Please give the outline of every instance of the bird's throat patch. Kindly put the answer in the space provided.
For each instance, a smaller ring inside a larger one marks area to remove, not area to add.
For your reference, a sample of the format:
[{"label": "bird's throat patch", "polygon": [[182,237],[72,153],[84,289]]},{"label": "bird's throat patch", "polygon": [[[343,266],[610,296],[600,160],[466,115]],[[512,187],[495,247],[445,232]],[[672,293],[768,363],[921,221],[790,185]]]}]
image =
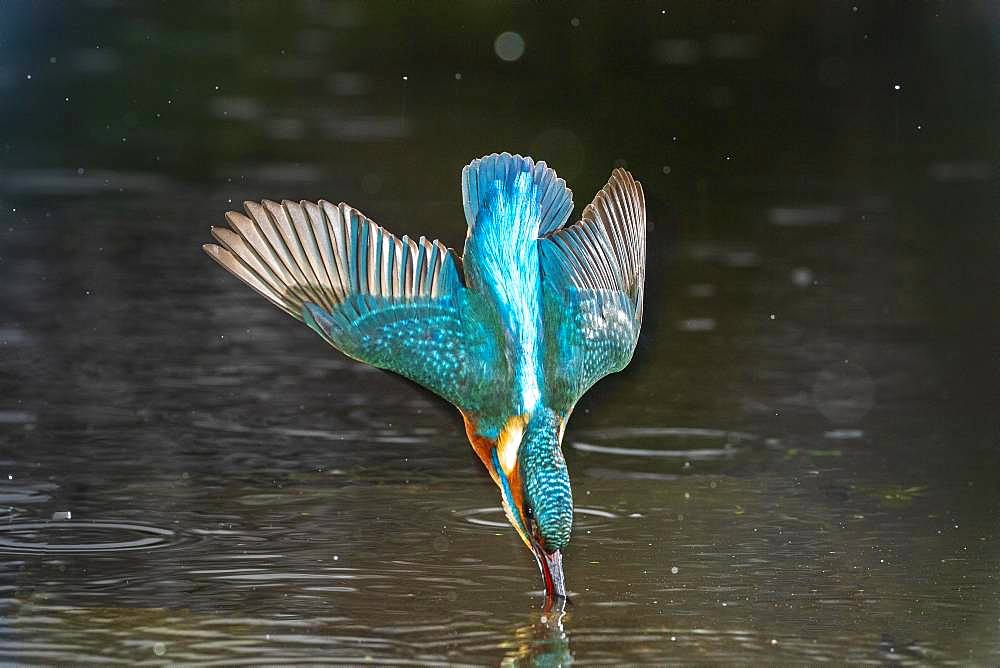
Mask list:
[{"label": "bird's throat patch", "polygon": [[510,478],[515,476],[518,463],[518,452],[523,438],[527,423],[527,415],[518,415],[508,419],[499,433],[496,446],[499,462],[505,474]]}]

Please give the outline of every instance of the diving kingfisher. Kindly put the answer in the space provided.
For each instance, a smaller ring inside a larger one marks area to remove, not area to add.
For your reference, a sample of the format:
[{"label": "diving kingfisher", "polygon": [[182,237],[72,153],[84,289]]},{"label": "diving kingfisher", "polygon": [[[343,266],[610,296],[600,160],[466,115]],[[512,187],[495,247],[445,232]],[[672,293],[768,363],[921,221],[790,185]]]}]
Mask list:
[{"label": "diving kingfisher", "polygon": [[630,173],[618,167],[576,223],[566,225],[573,209],[572,192],[545,162],[504,152],[474,160],[462,170],[461,186],[468,232],[462,257],[436,240],[398,238],[346,204],[282,201],[245,202],[246,214],[227,212],[228,228],[211,228],[217,243],[202,247],[212,258],[283,311],[305,323],[333,347],[355,360],[405,376],[454,404],[461,413],[469,441],[499,489],[506,516],[535,559],[543,579],[548,603],[566,598],[561,555],[569,541],[573,520],[571,484],[561,446],[567,420],[580,397],[598,380],[627,366],[634,352],[642,319],[646,250],[646,216],[643,189]]}]

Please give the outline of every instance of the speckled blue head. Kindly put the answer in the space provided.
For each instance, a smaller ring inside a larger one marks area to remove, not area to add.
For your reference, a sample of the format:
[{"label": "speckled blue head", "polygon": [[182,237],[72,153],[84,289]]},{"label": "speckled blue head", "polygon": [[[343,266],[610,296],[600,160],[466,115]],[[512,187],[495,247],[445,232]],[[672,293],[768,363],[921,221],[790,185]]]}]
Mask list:
[{"label": "speckled blue head", "polygon": [[560,420],[552,410],[544,408],[535,413],[528,422],[519,452],[519,470],[522,483],[526,510],[532,518],[541,540],[543,549],[548,553],[564,549],[569,542],[573,519],[573,508],[572,493],[566,463],[560,447]]}]

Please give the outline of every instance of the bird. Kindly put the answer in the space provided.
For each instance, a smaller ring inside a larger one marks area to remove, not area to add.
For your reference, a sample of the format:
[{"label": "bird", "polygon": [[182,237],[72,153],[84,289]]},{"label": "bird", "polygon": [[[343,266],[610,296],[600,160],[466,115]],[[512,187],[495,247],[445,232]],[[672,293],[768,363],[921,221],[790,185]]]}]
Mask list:
[{"label": "bird", "polygon": [[622,370],[633,358],[642,322],[646,259],[646,208],[642,185],[624,168],[617,168],[576,222],[567,225],[573,210],[572,191],[546,162],[503,151],[475,159],[461,170],[461,190],[468,229],[462,256],[436,239],[397,237],[345,203],[264,200],[244,203],[245,213],[227,212],[228,227],[212,227],[213,242],[202,247],[213,259],[277,307],[308,326],[333,347],[354,360],[404,376],[445,399],[460,410],[469,442],[497,487],[506,517],[536,561],[549,603],[568,598],[561,558],[571,536],[574,512],[571,484],[562,446],[566,425],[580,397],[603,376]]}]

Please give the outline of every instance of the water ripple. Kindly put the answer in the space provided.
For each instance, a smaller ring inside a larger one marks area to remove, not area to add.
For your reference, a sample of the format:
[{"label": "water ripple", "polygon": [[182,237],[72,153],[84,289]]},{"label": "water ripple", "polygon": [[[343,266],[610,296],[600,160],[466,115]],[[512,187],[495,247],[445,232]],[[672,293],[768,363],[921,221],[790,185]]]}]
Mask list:
[{"label": "water ripple", "polygon": [[[497,507],[482,507],[456,512],[456,514],[470,524],[494,528],[508,529],[510,525],[504,518],[502,509]],[[612,512],[596,508],[582,507],[574,507],[575,525],[580,529],[590,529],[604,526],[607,523],[592,519],[597,518],[609,520],[618,520],[620,516]],[[488,519],[483,516],[495,516],[501,519]]]},{"label": "water ripple", "polygon": [[[589,436],[588,441],[601,440],[615,441],[616,445],[602,445],[584,441],[572,441],[571,446],[577,450],[583,452],[638,457],[679,458],[687,460],[708,460],[733,457],[739,450],[741,444],[759,440],[757,436],[749,433],[697,427],[635,427],[633,428],[614,428],[595,432]],[[677,439],[686,444],[694,445],[696,447],[663,447],[651,448],[624,447],[619,443],[639,439]],[[702,447],[699,442],[710,441],[709,447]]]},{"label": "water ripple", "polygon": [[[176,531],[152,526],[119,522],[39,521],[19,521],[0,525],[0,551],[21,554],[52,554],[114,552],[155,549],[174,544],[179,536]],[[56,536],[65,536],[71,539],[65,542],[56,542]],[[82,535],[90,536],[88,540],[79,540]]]}]

